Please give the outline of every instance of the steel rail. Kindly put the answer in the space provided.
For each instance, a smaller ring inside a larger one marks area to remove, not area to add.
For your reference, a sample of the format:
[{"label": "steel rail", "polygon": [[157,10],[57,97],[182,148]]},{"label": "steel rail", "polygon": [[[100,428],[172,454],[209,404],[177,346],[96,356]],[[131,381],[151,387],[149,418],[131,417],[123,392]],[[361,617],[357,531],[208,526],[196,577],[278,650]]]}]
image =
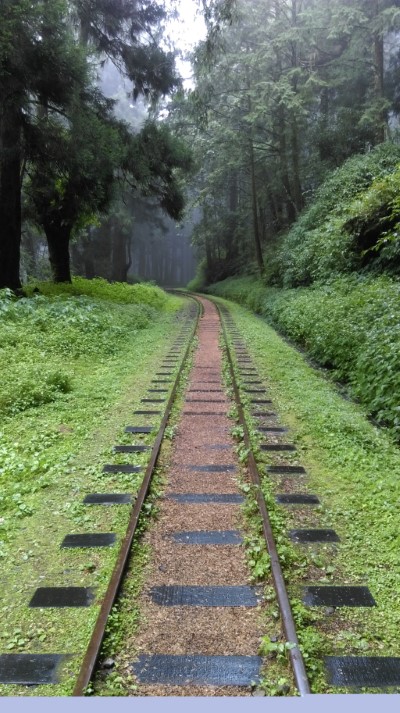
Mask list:
[{"label": "steel rail", "polygon": [[144,502],[148,494],[168,420],[174,403],[181,376],[186,365],[191,349],[194,336],[197,330],[199,320],[203,312],[202,305],[195,299],[198,308],[198,312],[192,332],[172,389],[156,439],[153,446],[149,462],[129,520],[126,533],[121,545],[117,560],[112,573],[82,664],[71,697],[79,697],[83,696],[92,676],[104,637],[108,618],[117,596],[121,585]]},{"label": "steel rail", "polygon": [[212,300],[217,308],[220,318],[229,368],[233,386],[236,404],[238,409],[239,422],[243,429],[243,438],[245,446],[249,453],[247,463],[251,480],[256,487],[256,498],[262,520],[263,531],[271,562],[271,570],[281,615],[284,634],[287,642],[294,644],[293,648],[289,649],[289,656],[297,688],[301,696],[311,694],[310,686],[303,657],[300,649],[294,620],[281,567],[269,516],[261,485],[261,479],[253,452],[251,442],[238,387],[233,362],[222,311],[219,305]]}]

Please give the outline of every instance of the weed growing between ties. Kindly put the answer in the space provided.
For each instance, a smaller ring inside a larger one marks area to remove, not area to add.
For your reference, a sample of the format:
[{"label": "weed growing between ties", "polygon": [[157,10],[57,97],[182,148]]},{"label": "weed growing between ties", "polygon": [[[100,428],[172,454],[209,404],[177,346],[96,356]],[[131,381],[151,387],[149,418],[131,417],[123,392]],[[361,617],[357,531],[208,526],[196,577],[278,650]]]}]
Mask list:
[{"label": "weed growing between ties", "polygon": [[[263,597],[265,605],[262,610],[261,625],[262,632],[268,632],[262,635],[258,654],[266,659],[266,670],[257,688],[257,695],[276,696],[295,695],[295,686],[288,659],[288,653],[291,643],[284,640],[272,577],[270,560],[262,528],[262,521],[256,498],[256,487],[249,482],[245,472],[249,452],[244,443],[244,427],[238,423],[238,409],[234,402],[228,415],[235,423],[231,430],[231,434],[238,444],[236,450],[239,461],[243,468],[239,476],[239,487],[245,499],[242,509],[242,523],[245,529],[244,544],[246,558],[250,573],[250,582],[254,585],[263,587]],[[223,377],[227,394],[232,399],[234,398],[231,373],[225,349],[225,342],[221,339],[221,346],[223,350]],[[240,376],[236,372],[236,379],[240,382]]]},{"label": "weed growing between ties", "polygon": [[[113,454],[112,446],[117,443],[132,444],[132,437],[124,433],[124,426],[132,422],[134,409],[140,408],[140,400],[180,327],[186,312],[178,311],[184,303],[181,299],[166,297],[165,307],[159,310],[153,307],[118,303],[104,299],[61,296],[13,302],[7,295],[5,329],[14,329],[19,338],[12,353],[10,343],[5,348],[13,358],[13,368],[27,371],[34,357],[44,372],[56,363],[71,375],[72,390],[48,403],[41,403],[4,416],[1,430],[0,469],[2,508],[0,528],[3,586],[1,613],[0,647],[2,652],[62,652],[74,654],[67,662],[60,685],[32,687],[1,686],[1,695],[68,695],[98,612],[96,604],[84,609],[29,609],[28,604],[37,586],[74,586],[93,587],[96,601],[100,601],[115,561],[118,544],[126,529],[129,506],[86,506],[82,501],[87,493],[130,493],[134,498],[144,474],[102,473],[105,463],[129,463],[144,466],[149,453],[128,455]],[[66,533],[114,532],[118,540],[114,548],[63,550],[60,545]],[[39,340],[35,325],[43,322]],[[152,435],[141,440],[144,444],[152,442]],[[160,416],[152,421],[156,429]]]},{"label": "weed growing between ties", "polygon": [[159,511],[158,500],[163,494],[168,481],[167,472],[172,452],[173,442],[183,407],[185,391],[187,387],[189,374],[192,367],[193,353],[197,345],[197,338],[194,338],[187,361],[181,376],[162,445],[156,469],[152,481],[150,491],[143,510],[125,576],[118,599],[114,606],[110,616],[97,667],[93,679],[86,692],[87,695],[106,696],[136,696],[138,688],[131,673],[131,665],[137,653],[136,638],[142,616],[138,601],[146,581],[146,575],[151,569],[152,552],[149,544],[146,540],[146,534],[155,524]]},{"label": "weed growing between ties", "polygon": [[[267,464],[291,463],[304,465],[308,475],[295,477],[263,476],[263,490],[267,501],[308,671],[314,692],[347,692],[347,689],[332,689],[326,682],[322,661],[323,655],[353,655],[400,656],[399,632],[400,608],[397,601],[398,581],[397,555],[399,543],[396,515],[399,496],[400,454],[387,433],[373,426],[367,419],[359,406],[343,399],[334,385],[308,365],[302,355],[288,345],[268,326],[242,308],[228,304],[261,377],[266,385],[281,424],[289,427],[298,454],[268,457],[264,453],[256,452],[261,474]],[[377,603],[377,607],[363,608],[305,607],[301,600],[301,587],[309,584],[354,585],[368,586]],[[292,545],[287,536],[288,529],[307,528],[334,528],[342,541],[336,545]],[[275,504],[275,493],[307,492],[317,494],[322,504],[317,507],[296,506],[282,507]]]}]

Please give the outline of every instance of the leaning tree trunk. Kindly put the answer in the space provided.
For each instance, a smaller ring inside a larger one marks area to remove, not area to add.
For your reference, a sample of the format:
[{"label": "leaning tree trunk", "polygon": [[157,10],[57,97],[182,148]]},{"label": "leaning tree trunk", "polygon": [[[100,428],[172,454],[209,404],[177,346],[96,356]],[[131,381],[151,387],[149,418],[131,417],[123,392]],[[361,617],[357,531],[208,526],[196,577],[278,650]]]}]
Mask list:
[{"label": "leaning tree trunk", "polygon": [[5,106],[0,111],[0,288],[9,288],[13,290],[21,288],[20,273],[21,215],[21,116],[19,108]]},{"label": "leaning tree trunk", "polygon": [[71,233],[71,227],[52,223],[51,225],[43,225],[47,240],[49,252],[49,257],[54,283],[72,282],[70,267],[70,262],[69,245]]}]

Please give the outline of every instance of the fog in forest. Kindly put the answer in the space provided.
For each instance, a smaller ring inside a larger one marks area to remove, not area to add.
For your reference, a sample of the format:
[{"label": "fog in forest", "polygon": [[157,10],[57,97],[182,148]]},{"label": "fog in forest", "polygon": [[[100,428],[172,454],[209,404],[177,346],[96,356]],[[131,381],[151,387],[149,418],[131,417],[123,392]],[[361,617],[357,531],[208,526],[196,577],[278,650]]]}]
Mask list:
[{"label": "fog in forest", "polygon": [[[107,215],[101,219],[97,226],[92,226],[79,234],[70,245],[72,274],[89,278],[102,277],[112,281],[123,281],[134,282],[139,280],[154,281],[165,287],[183,287],[194,277],[196,270],[196,260],[195,251],[191,244],[192,227],[200,220],[199,211],[188,207],[184,219],[178,223],[163,212],[155,199],[132,195],[127,189],[116,197]],[[128,124],[136,135],[140,132],[148,117],[148,106],[142,96],[133,101],[129,83],[111,61],[106,61],[99,76],[99,85],[104,96],[115,102],[113,111],[117,118]],[[21,269],[23,282],[32,278],[41,279],[51,279],[51,273],[46,238],[26,221],[22,238],[22,262]]]}]

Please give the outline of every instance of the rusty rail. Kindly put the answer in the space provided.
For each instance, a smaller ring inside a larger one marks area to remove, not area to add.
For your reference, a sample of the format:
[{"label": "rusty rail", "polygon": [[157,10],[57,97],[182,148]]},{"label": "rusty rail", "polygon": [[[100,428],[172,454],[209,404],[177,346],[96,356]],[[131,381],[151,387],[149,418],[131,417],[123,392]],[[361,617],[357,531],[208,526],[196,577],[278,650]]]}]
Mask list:
[{"label": "rusty rail", "polygon": [[294,620],[281,567],[269,516],[261,486],[261,479],[251,446],[251,442],[238,387],[231,353],[221,308],[215,301],[217,309],[220,317],[227,358],[234,391],[235,399],[238,411],[239,421],[243,429],[243,438],[245,446],[249,451],[247,464],[250,477],[257,490],[256,497],[262,520],[263,530],[271,562],[271,570],[281,615],[285,639],[295,645],[289,651],[289,656],[297,688],[301,696],[311,694],[309,682],[302,654],[300,649]]},{"label": "rusty rail", "polygon": [[165,430],[175,399],[181,376],[191,350],[192,343],[202,311],[201,305],[196,301],[198,312],[192,332],[172,389],[165,411],[151,454],[149,462],[128,523],[126,534],[122,543],[95,625],[89,644],[87,649],[72,694],[73,698],[83,696],[92,676],[100,651],[104,636],[108,618],[117,596],[121,585],[144,502],[148,494],[159,454]]}]

